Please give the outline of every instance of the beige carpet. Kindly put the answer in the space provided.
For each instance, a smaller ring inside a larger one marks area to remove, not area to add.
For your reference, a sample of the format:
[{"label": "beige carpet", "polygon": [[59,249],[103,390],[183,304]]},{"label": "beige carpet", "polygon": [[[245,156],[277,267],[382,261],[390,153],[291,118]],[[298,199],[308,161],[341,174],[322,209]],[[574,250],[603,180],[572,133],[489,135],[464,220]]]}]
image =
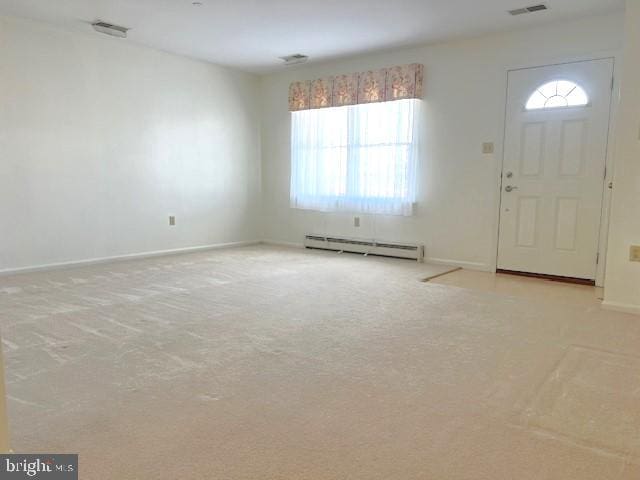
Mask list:
[{"label": "beige carpet", "polygon": [[79,452],[81,479],[447,479],[563,479],[640,479],[640,319],[587,307],[536,301],[418,281],[440,269],[408,261],[260,246],[0,278],[0,314],[6,361],[13,448],[19,451]]}]

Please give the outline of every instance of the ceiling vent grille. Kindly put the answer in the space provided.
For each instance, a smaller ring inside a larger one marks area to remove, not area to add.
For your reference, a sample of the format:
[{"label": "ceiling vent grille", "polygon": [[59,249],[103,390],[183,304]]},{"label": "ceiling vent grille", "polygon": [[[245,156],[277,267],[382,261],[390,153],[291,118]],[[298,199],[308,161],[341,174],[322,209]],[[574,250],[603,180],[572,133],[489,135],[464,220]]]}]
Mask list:
[{"label": "ceiling vent grille", "polygon": [[539,5],[535,5],[511,10],[508,12],[513,16],[521,15],[524,14],[533,13],[541,11],[548,10],[548,7],[544,4],[537,4]]},{"label": "ceiling vent grille", "polygon": [[121,38],[127,38],[127,32],[131,29],[124,27],[120,26],[101,21],[97,21],[91,24],[95,31],[109,35]]},{"label": "ceiling vent grille", "polygon": [[301,54],[297,53],[299,54],[294,54],[286,56],[280,57],[279,58],[284,61],[285,65],[292,65],[304,63],[308,61],[309,57],[305,55]]}]

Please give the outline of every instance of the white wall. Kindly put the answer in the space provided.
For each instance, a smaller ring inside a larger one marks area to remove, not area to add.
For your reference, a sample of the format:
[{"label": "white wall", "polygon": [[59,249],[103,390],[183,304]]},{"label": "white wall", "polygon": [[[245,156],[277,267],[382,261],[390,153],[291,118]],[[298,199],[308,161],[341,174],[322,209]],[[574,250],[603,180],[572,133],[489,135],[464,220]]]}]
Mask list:
[{"label": "white wall", "polygon": [[[0,236],[0,270],[210,244],[267,239],[300,244],[306,231],[426,243],[429,258],[480,268],[493,268],[495,260],[500,171],[507,69],[621,54],[623,14],[614,14],[516,32],[356,57],[342,61],[290,69],[261,78],[145,48],[115,39],[66,32],[33,22],[0,17],[0,214],[3,221]],[[417,215],[411,218],[361,215],[361,228],[354,229],[352,215],[301,211],[289,209],[289,115],[286,105],[290,81],[413,62],[426,65],[426,100]],[[487,140],[497,143],[495,155],[481,155],[480,145]],[[168,214],[177,215],[177,227],[168,227]],[[620,258],[628,256],[628,245],[618,248]],[[627,270],[636,266],[623,263]]]},{"label": "white wall", "polygon": [[[491,35],[473,39],[359,57],[343,61],[292,69],[262,78],[263,219],[265,239],[284,242],[301,243],[304,233],[313,232],[405,241],[420,241],[426,245],[428,257],[478,268],[490,269],[495,266],[500,173],[501,169],[507,69],[618,55],[622,44],[623,14],[613,14],[517,32]],[[289,82],[413,62],[425,64],[425,142],[422,149],[417,215],[411,218],[362,216],[361,228],[353,228],[353,215],[309,212],[289,208],[289,186],[290,164],[289,141],[290,116],[286,108]],[[481,155],[481,142],[496,142],[495,155]]]},{"label": "white wall", "polygon": [[[260,129],[259,125],[258,77],[137,46],[115,38],[64,32],[35,22],[0,17],[0,240],[0,270],[159,250],[259,239],[260,187]],[[177,226],[168,227],[169,214],[177,215]]]},{"label": "white wall", "polygon": [[611,216],[607,272],[605,287],[605,306],[626,311],[640,313],[640,263],[629,262],[629,249],[631,245],[640,245],[640,88],[640,62],[640,2],[636,0],[627,0],[625,30],[624,64],[621,85],[620,105],[617,120],[614,189]]},{"label": "white wall", "polygon": [[2,347],[1,337],[0,340],[0,454],[9,452],[9,443],[8,420],[6,405],[5,383],[4,376],[4,371]]}]

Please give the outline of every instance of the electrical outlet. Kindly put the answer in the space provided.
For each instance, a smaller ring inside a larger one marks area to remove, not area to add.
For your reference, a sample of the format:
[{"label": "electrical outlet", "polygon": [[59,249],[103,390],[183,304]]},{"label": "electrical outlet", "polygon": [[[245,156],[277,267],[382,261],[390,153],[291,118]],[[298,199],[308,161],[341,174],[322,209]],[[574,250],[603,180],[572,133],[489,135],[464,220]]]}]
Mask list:
[{"label": "electrical outlet", "polygon": [[485,154],[493,154],[495,149],[494,144],[493,142],[486,142],[482,144],[482,153]]},{"label": "electrical outlet", "polygon": [[640,262],[640,245],[632,245],[630,248],[630,261],[635,262]]},{"label": "electrical outlet", "polygon": [[171,226],[175,226],[176,222],[175,220],[175,216],[169,216],[169,225]]},{"label": "electrical outlet", "polygon": [[354,217],[354,227],[360,227],[360,217]]}]

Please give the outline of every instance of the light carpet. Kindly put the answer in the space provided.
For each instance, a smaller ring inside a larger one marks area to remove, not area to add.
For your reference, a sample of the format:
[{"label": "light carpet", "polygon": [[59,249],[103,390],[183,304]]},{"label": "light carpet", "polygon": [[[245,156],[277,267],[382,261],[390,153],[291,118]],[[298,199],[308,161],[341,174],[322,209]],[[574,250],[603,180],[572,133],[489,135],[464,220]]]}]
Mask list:
[{"label": "light carpet", "polygon": [[637,317],[578,306],[542,302],[418,281],[444,269],[408,261],[263,246],[255,246],[0,278],[0,313],[6,362],[12,442],[15,451],[80,453],[80,478],[85,479],[452,479],[635,479],[640,477],[640,325]]}]

